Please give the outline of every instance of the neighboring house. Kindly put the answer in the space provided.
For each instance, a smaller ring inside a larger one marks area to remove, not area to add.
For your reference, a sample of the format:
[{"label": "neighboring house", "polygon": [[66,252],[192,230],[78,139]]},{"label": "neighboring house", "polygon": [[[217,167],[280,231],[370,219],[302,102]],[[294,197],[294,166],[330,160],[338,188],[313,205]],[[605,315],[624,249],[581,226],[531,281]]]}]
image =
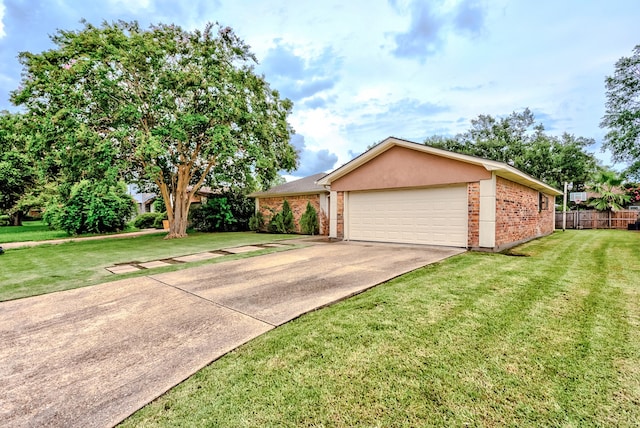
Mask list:
[{"label": "neighboring house", "polygon": [[320,235],[328,235],[328,199],[329,191],[320,185],[315,183],[327,174],[320,173],[304,178],[279,185],[272,188],[267,191],[253,193],[247,196],[255,198],[256,212],[261,212],[266,222],[277,212],[281,210],[285,198],[288,202],[292,210],[297,233],[301,231],[300,226],[300,218],[305,211],[308,203],[312,205],[318,214],[320,226]]},{"label": "neighboring house", "polygon": [[[128,192],[136,202],[138,214],[146,213],[155,211],[153,205],[156,199],[160,197],[160,196],[154,193],[149,193],[139,192],[138,187],[134,184],[128,184]],[[207,198],[218,193],[212,190],[208,187],[201,187],[191,199],[191,204],[200,204],[206,202]]]},{"label": "neighboring house", "polygon": [[[554,201],[562,192],[506,164],[443,150],[391,137],[327,175],[317,175],[300,180],[309,185],[305,197],[310,199],[328,194],[329,237],[334,239],[451,246],[498,251],[553,232],[554,228]],[[279,186],[258,196],[262,206],[264,197],[269,196],[271,205],[277,205],[277,194],[273,193]],[[317,176],[315,193],[308,182]]]}]

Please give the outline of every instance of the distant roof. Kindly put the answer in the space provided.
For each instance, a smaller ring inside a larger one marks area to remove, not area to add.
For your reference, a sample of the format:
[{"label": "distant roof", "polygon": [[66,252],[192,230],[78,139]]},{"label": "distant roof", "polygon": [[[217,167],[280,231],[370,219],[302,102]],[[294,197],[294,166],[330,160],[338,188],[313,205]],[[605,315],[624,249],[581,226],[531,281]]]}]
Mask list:
[{"label": "distant roof", "polygon": [[318,173],[313,175],[276,186],[266,191],[256,192],[250,194],[249,197],[281,196],[286,196],[310,194],[323,193],[328,193],[329,191],[323,186],[316,184],[316,181],[320,179],[326,175],[326,173]]}]

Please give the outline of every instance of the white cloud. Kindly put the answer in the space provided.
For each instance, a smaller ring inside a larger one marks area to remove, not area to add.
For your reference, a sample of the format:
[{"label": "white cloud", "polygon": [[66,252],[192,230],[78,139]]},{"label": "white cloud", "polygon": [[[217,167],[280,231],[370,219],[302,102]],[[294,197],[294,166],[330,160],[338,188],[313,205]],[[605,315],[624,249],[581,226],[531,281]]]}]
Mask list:
[{"label": "white cloud", "polygon": [[6,34],[4,28],[4,24],[5,10],[6,12],[5,6],[3,1],[0,1],[0,38],[2,38],[6,36]]}]

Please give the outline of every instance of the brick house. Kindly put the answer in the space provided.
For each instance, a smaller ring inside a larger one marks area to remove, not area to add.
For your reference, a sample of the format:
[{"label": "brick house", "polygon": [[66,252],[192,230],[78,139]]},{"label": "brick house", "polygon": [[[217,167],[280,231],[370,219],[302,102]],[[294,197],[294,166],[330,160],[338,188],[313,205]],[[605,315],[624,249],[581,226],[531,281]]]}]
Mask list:
[{"label": "brick house", "polygon": [[318,214],[319,220],[319,233],[322,235],[328,235],[328,199],[329,191],[315,182],[326,175],[325,173],[317,173],[317,174],[276,186],[264,192],[255,192],[247,196],[255,198],[256,208],[256,212],[261,212],[266,222],[272,217],[274,213],[281,210],[284,200],[287,200],[292,210],[297,233],[301,233],[300,223],[300,219],[307,207],[307,203],[311,203]]},{"label": "brick house", "polygon": [[[451,246],[498,251],[553,232],[555,196],[562,195],[560,191],[506,164],[434,148],[429,146],[390,137],[329,174],[319,174],[297,181],[314,180],[317,194],[306,193],[304,198],[326,198],[327,206],[321,208],[328,218],[328,228],[323,229],[330,238],[342,240],[354,240]],[[260,206],[266,203],[277,206],[278,200],[273,188],[260,197]]]}]

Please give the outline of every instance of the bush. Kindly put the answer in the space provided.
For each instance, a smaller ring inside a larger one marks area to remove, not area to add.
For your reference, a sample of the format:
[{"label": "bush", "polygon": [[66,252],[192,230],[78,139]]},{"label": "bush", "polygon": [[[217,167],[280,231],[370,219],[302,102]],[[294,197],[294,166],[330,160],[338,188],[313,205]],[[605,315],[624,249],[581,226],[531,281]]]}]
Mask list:
[{"label": "bush", "polygon": [[221,231],[225,232],[250,230],[249,221],[255,209],[255,204],[253,200],[236,191],[228,191],[218,195],[208,198],[205,203],[190,210],[190,216],[191,226],[195,229],[201,231]]},{"label": "bush", "polygon": [[319,232],[319,222],[317,212],[313,206],[308,201],[305,211],[301,217],[300,222],[301,230],[303,234],[314,235]]},{"label": "bush", "polygon": [[134,219],[133,223],[134,227],[141,229],[145,229],[154,227],[154,225],[158,216],[163,216],[165,213],[159,213],[152,212],[148,213],[144,213],[140,214]]},{"label": "bush", "polygon": [[0,215],[0,226],[6,226],[10,224],[10,216],[8,215]]},{"label": "bush", "polygon": [[154,221],[152,225],[153,228],[158,229],[164,229],[163,220],[168,220],[168,217],[166,212],[162,212],[158,213],[155,213],[156,216]]},{"label": "bush", "polygon": [[127,192],[126,186],[122,183],[114,184],[103,181],[97,182],[85,180],[73,185],[68,198],[63,201],[60,197],[55,199],[48,205],[42,219],[56,229],[63,230],[70,234],[101,233],[123,230],[127,221],[135,211],[135,202]]},{"label": "bush", "polygon": [[198,207],[194,207],[191,211],[191,219],[192,227],[196,230],[206,232],[229,231],[232,225],[238,221],[234,217],[226,197],[216,197],[207,199],[205,203]]},{"label": "bush", "polygon": [[274,233],[291,233],[295,232],[295,223],[293,217],[293,213],[287,200],[285,199],[282,206],[282,210],[274,214],[271,219],[269,223],[268,228],[269,232]]},{"label": "bush", "polygon": [[249,223],[248,223],[250,231],[260,231],[264,230],[265,223],[264,222],[264,218],[261,212],[259,211],[250,216]]}]

